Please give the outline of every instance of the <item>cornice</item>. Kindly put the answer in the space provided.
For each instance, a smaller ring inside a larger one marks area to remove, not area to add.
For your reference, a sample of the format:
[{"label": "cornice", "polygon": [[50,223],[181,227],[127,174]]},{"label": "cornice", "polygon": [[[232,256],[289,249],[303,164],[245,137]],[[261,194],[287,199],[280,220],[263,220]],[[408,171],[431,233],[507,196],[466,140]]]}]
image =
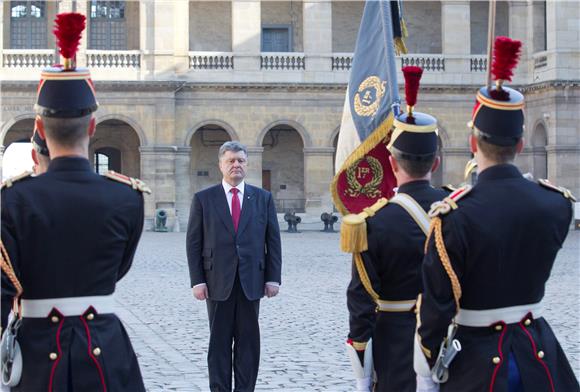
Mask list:
[{"label": "cornice", "polygon": [[[184,81],[159,81],[148,80],[144,81],[94,81],[97,92],[114,92],[118,93],[131,92],[169,92],[176,94],[183,92],[197,92],[201,91],[218,92],[318,92],[324,91],[333,92],[344,92],[347,86],[345,83],[241,83],[237,82],[227,83],[204,83]],[[550,89],[569,88],[580,88],[580,80],[556,80],[524,85],[511,85],[510,87],[520,90],[523,94]],[[429,84],[421,84],[421,93],[436,93],[440,92],[453,93],[474,93],[479,86],[471,85]],[[3,92],[20,92],[27,91],[34,93],[38,86],[38,81],[11,81],[1,81],[0,88]],[[398,90],[403,91],[404,87],[401,82]]]}]

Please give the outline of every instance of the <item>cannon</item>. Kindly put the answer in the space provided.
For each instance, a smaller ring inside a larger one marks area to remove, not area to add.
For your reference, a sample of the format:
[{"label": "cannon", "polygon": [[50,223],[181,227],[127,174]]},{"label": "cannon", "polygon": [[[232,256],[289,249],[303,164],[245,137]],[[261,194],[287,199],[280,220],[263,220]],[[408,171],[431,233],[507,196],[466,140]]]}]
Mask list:
[{"label": "cannon", "polygon": [[155,224],[154,231],[159,232],[167,232],[168,230],[167,225],[166,227],[167,219],[167,212],[163,209],[157,209],[155,215]]},{"label": "cannon", "polygon": [[338,217],[331,212],[332,213],[330,213],[325,212],[321,214],[321,219],[324,224],[324,229],[321,231],[326,232],[335,232],[333,226],[338,220]]},{"label": "cannon", "polygon": [[300,217],[295,215],[295,212],[287,212],[284,216],[284,220],[288,223],[288,227],[287,232],[292,233],[296,233],[298,232],[297,228],[297,224],[301,222],[301,218]]}]

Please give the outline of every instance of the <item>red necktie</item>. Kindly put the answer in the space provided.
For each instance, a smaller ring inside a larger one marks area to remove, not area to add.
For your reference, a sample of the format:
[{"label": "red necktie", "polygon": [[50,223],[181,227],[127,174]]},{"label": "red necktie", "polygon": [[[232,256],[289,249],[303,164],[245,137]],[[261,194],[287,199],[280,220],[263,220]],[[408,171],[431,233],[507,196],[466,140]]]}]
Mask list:
[{"label": "red necktie", "polygon": [[231,211],[234,228],[237,233],[241,210],[240,202],[238,196],[238,192],[240,191],[236,188],[232,188],[230,191],[233,195],[232,200],[232,204]]}]

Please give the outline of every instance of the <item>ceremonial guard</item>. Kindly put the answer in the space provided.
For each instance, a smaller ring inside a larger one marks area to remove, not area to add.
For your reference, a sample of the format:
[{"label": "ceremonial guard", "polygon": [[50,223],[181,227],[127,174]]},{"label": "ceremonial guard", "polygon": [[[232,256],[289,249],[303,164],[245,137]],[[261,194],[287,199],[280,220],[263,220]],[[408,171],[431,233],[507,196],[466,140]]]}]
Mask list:
[{"label": "ceremonial guard", "polygon": [[[352,277],[347,293],[347,302],[350,315],[349,347],[354,364],[359,356],[364,364],[365,358],[369,370],[371,350],[368,343],[372,340],[372,355],[376,377],[376,384],[372,390],[379,391],[414,392],[416,388],[416,377],[413,367],[413,339],[415,332],[416,317],[414,312],[416,299],[421,290],[421,268],[424,244],[429,225],[427,213],[432,203],[447,196],[447,192],[433,188],[430,184],[431,174],[439,166],[437,128],[436,119],[430,115],[413,111],[416,100],[422,69],[418,67],[404,67],[403,71],[406,82],[405,88],[408,111],[395,118],[393,131],[387,148],[391,154],[389,158],[398,186],[396,195],[389,200],[382,199],[369,209],[357,216],[350,215],[344,218],[343,233],[346,237],[354,229],[353,225],[359,225],[358,230],[364,230],[364,222],[360,218],[366,218],[366,243],[367,250],[355,255]],[[358,391],[370,391],[372,382],[369,375],[358,380]]]},{"label": "ceremonial guard", "polygon": [[431,209],[432,222],[423,265],[423,293],[419,306],[418,335],[416,341],[415,362],[420,390],[463,391],[579,391],[579,386],[563,351],[542,313],[542,300],[555,258],[568,233],[572,216],[572,196],[569,191],[543,180],[536,182],[526,179],[513,163],[515,156],[523,149],[524,113],[524,99],[521,93],[503,85],[503,80],[511,80],[512,70],[517,63],[521,42],[498,36],[495,42],[492,70],[497,85],[481,88],[477,94],[471,125],[470,146],[477,162],[478,178],[475,186],[463,186]]},{"label": "ceremonial guard", "polygon": [[143,226],[144,213],[143,192],[150,192],[139,180],[111,172],[103,176],[95,173],[88,159],[89,137],[95,133],[95,120],[92,114],[98,107],[88,69],[75,68],[74,57],[86,21],[83,15],[70,13],[57,15],[55,32],[65,64],[47,69],[42,72],[35,108],[37,115],[35,123],[39,137],[46,140],[51,156],[48,172],[35,177],[27,174],[3,183],[1,194],[2,282],[2,327],[6,326],[10,300],[14,297],[13,317],[7,328],[3,328],[2,353],[2,382],[14,391],[107,391],[111,392],[145,391],[138,363],[125,329],[114,312],[115,302],[113,295],[117,281],[124,277],[130,269]]}]

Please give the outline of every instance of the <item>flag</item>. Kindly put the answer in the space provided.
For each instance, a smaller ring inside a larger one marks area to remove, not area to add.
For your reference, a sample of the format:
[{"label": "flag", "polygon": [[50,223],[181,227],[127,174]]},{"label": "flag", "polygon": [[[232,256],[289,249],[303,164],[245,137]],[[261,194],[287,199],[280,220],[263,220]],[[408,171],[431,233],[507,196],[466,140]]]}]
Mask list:
[{"label": "flag", "polygon": [[359,213],[382,197],[391,197],[396,183],[388,158],[389,154],[387,146],[394,118],[393,110],[397,110],[399,101],[396,71],[394,31],[401,32],[398,2],[385,0],[377,1],[370,0],[366,2],[357,39],[338,140],[335,165],[337,172],[331,185],[331,191],[335,205],[342,214]]}]

